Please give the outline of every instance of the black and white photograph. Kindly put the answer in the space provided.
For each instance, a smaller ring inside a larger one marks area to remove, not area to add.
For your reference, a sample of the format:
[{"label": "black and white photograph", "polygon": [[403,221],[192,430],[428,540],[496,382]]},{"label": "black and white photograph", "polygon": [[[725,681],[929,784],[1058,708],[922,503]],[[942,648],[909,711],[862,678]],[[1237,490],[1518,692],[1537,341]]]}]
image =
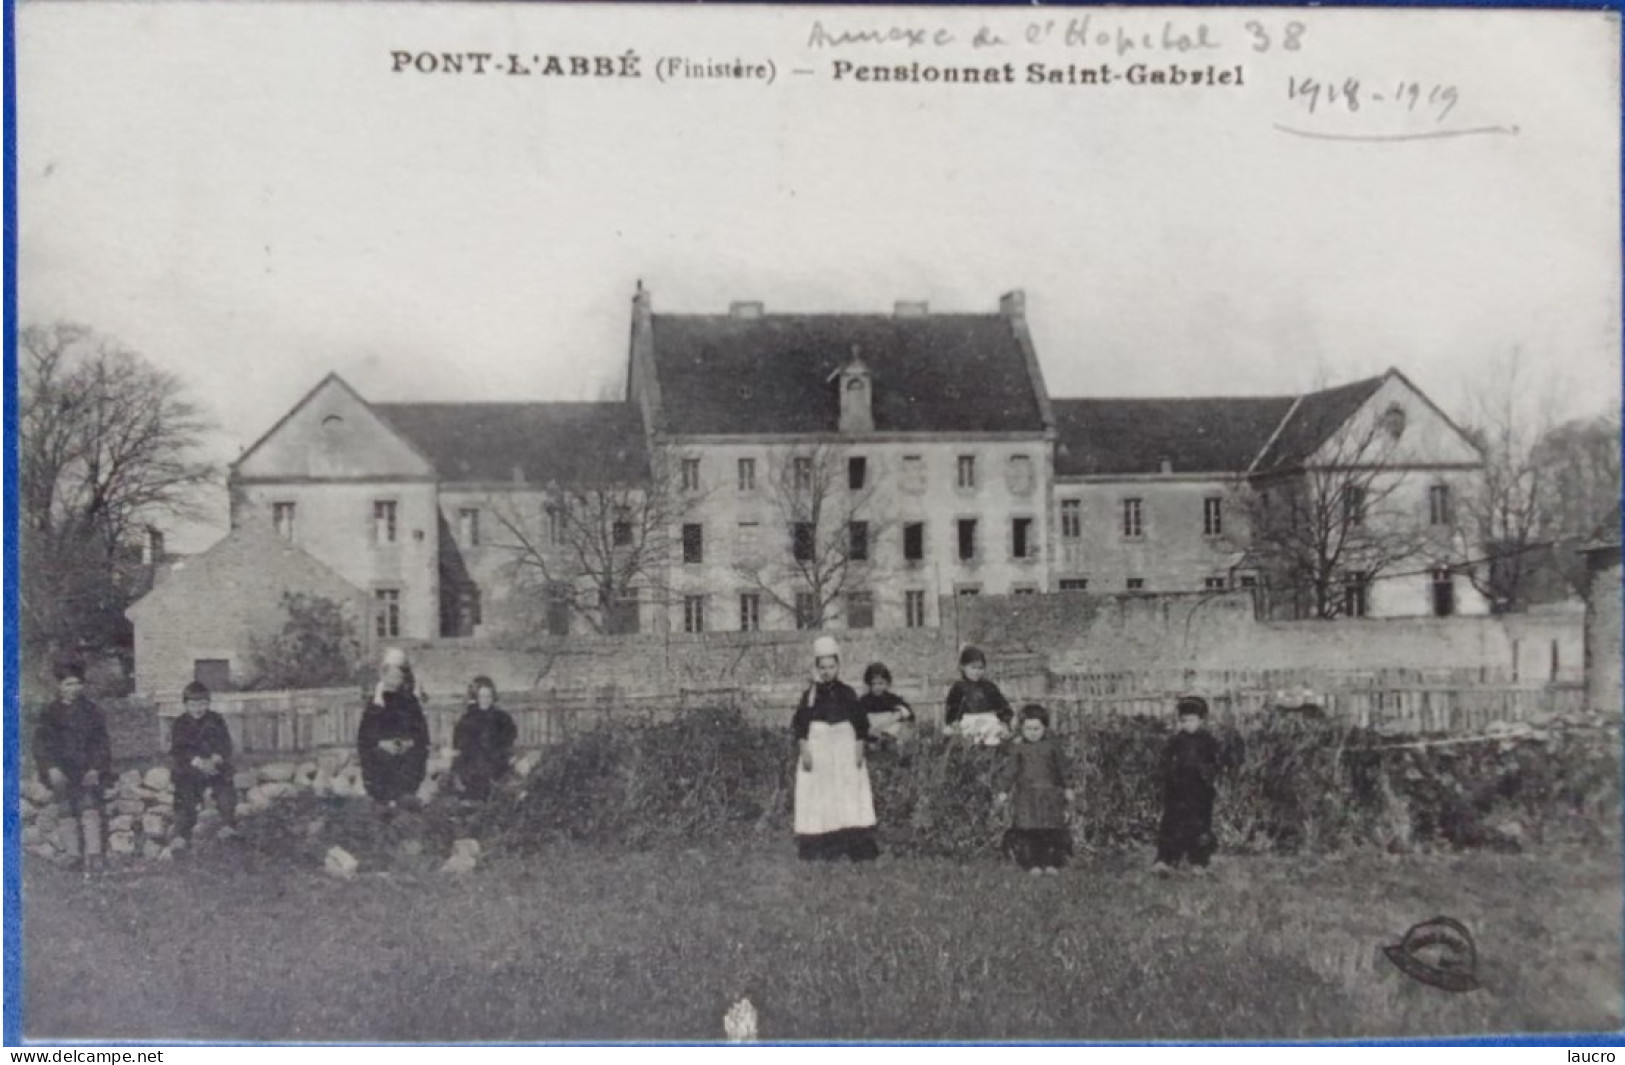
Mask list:
[{"label": "black and white photograph", "polygon": [[1625,1024],[1622,744],[1620,16],[1615,10],[378,2],[15,1],[14,485],[16,691],[7,740],[8,1044],[1115,1043],[1614,1038]]}]

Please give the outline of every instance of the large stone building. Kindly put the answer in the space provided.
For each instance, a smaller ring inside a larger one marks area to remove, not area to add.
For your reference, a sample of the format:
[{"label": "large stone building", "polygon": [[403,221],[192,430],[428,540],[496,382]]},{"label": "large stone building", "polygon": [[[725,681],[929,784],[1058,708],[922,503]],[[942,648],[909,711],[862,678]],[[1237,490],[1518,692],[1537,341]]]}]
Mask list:
[{"label": "large stone building", "polygon": [[[1307,395],[1241,399],[1050,399],[1017,291],[989,314],[935,313],[922,303],[899,303],[892,314],[769,314],[759,303],[735,303],[726,315],[656,314],[641,287],[633,301],[626,395],[619,402],[371,404],[336,376],[328,376],[245,453],[231,469],[233,526],[258,521],[344,579],[369,605],[367,636],[385,640],[471,637],[518,629],[551,639],[568,633],[937,626],[940,596],[1058,592],[1174,592],[1256,585],[1272,613],[1397,615],[1483,612],[1461,570],[1463,552],[1449,534],[1455,498],[1481,459],[1469,440],[1398,371]],[[1335,482],[1340,516],[1359,545],[1394,527],[1414,537],[1402,559],[1367,568],[1358,548],[1344,545],[1331,568],[1311,580],[1280,551],[1260,548],[1261,497],[1291,512]]]}]

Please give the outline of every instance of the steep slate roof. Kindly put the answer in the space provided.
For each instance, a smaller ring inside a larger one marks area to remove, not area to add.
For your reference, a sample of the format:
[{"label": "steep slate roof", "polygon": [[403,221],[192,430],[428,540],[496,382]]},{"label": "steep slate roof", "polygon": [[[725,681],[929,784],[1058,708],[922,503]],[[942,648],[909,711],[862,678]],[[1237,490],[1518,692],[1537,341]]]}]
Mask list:
[{"label": "steep slate roof", "polygon": [[1292,468],[1304,462],[1380,388],[1387,377],[1383,375],[1304,395],[1266,452],[1260,456],[1256,472],[1268,472]]},{"label": "steep slate roof", "polygon": [[635,483],[648,477],[648,460],[640,412],[634,405],[622,402],[555,402],[547,403],[437,403],[370,404],[380,417],[430,458],[442,478],[449,482],[513,482],[515,468],[522,470],[527,484],[544,485],[552,481],[582,486]]},{"label": "steep slate roof", "polygon": [[1051,399],[1057,425],[1056,475],[1064,476],[1147,474],[1160,472],[1163,459],[1169,459],[1174,473],[1244,473],[1258,460],[1257,472],[1278,471],[1304,461],[1373,395],[1387,378],[1380,376],[1301,396],[1180,398],[1174,399]]},{"label": "steep slate roof", "polygon": [[1041,432],[1044,428],[1039,402],[1011,321],[1003,315],[934,314],[902,317],[854,314],[733,316],[732,315],[653,315],[654,361],[667,433],[686,434],[825,433],[839,428],[839,398],[828,377],[851,360],[854,345],[871,371],[874,425],[879,432]]},{"label": "steep slate roof", "polygon": [[1164,399],[1051,399],[1057,423],[1056,475],[1061,476],[1158,473],[1165,457],[1176,473],[1244,472],[1294,403],[1294,396],[1279,397]]}]

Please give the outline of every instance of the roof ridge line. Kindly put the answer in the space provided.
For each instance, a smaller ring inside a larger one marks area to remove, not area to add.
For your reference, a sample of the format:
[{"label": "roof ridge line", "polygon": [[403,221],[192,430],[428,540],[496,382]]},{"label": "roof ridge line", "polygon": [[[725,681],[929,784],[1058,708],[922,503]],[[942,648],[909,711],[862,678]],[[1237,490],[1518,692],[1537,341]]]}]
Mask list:
[{"label": "roof ridge line", "polygon": [[1268,453],[1290,422],[1303,402],[1304,394],[1300,393],[1293,398],[1293,403],[1252,461],[1244,471],[1245,475],[1252,475],[1257,468],[1259,463]]}]

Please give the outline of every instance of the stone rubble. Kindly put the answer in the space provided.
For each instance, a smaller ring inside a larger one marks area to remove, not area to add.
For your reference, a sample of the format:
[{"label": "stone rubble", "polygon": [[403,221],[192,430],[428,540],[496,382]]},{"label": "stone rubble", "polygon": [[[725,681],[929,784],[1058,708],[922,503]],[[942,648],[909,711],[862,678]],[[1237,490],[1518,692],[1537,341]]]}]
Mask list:
[{"label": "stone rubble", "polygon": [[[174,815],[174,787],[168,764],[123,771],[107,790],[106,815],[107,849],[112,855],[162,861],[173,859],[177,843],[170,836]],[[323,797],[365,799],[359,762],[349,750],[323,750],[301,761],[278,761],[236,771],[231,779],[239,797],[238,816],[247,819],[270,809],[278,800],[308,792]],[[74,829],[64,804],[58,802],[47,786],[31,775],[21,785],[22,842],[28,854],[51,859],[64,854],[62,832]],[[425,780],[416,797],[423,803],[432,802],[445,787],[453,756],[449,747],[431,750]],[[458,839],[441,870],[448,873],[468,873],[476,867],[481,853],[477,839]],[[336,846],[327,852],[326,872],[347,879],[356,875],[358,860]],[[530,751],[517,756],[509,781],[519,787],[539,762],[540,752]],[[199,809],[198,826],[206,837],[213,834],[219,821],[212,797]],[[308,838],[319,838],[326,828],[325,820],[316,820],[305,827]]]}]

